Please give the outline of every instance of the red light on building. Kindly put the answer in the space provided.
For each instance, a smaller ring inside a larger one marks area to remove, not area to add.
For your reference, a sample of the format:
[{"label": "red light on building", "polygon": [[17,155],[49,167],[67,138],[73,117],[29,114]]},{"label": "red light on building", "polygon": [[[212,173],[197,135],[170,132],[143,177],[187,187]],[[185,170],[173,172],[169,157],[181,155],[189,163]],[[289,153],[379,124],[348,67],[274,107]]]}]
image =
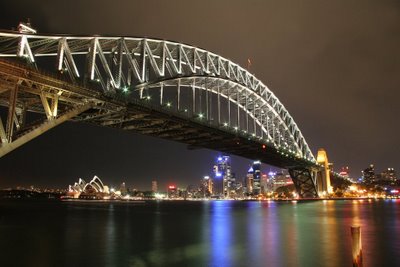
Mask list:
[{"label": "red light on building", "polygon": [[262,146],[263,149],[266,149],[266,145],[264,143]]},{"label": "red light on building", "polygon": [[175,185],[171,185],[167,188],[171,189],[175,189],[176,188]]}]

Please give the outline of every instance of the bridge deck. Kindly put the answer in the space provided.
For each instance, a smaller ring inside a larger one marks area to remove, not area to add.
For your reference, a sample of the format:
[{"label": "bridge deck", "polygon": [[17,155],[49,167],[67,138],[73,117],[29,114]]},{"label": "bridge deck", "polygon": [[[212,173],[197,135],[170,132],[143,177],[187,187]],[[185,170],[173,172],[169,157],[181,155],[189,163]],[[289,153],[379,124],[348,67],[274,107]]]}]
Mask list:
[{"label": "bridge deck", "polygon": [[[117,128],[187,144],[189,149],[206,148],[215,150],[251,159],[256,159],[268,164],[283,168],[300,167],[317,167],[314,163],[277,149],[269,143],[262,143],[260,139],[255,138],[248,134],[240,133],[226,127],[218,127],[198,118],[192,118],[186,113],[172,112],[162,107],[152,105],[144,100],[126,98],[121,95],[108,96],[98,91],[68,82],[59,77],[11,61],[0,59],[0,105],[9,107],[9,92],[17,83],[19,87],[19,100],[16,105],[21,109],[25,107],[28,111],[45,114],[39,96],[43,94],[53,94],[53,90],[62,93],[59,99],[59,105],[60,113],[65,112],[79,105],[90,102],[94,103],[92,108],[78,115],[74,120],[83,122],[92,123],[102,126]],[[30,131],[30,127],[37,127],[37,125],[27,125],[16,133],[17,137],[26,131]]]}]

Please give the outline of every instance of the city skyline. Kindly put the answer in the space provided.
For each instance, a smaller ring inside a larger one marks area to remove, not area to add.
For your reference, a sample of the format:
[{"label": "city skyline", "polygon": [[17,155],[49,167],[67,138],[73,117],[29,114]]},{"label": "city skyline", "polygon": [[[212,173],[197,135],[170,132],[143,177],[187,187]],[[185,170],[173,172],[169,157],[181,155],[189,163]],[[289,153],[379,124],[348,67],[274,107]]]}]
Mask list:
[{"label": "city skyline", "polygon": [[[227,22],[220,24],[210,23],[206,37],[202,32],[205,23],[198,16],[189,32],[178,23],[186,18],[165,17],[164,11],[152,16],[155,21],[141,20],[138,13],[126,24],[123,20],[92,23],[96,19],[90,15],[79,25],[54,12],[56,3],[48,2],[45,8],[30,9],[29,1],[16,1],[11,4],[1,3],[2,8],[10,10],[0,27],[9,29],[29,17],[39,32],[82,34],[99,34],[149,36],[189,43],[218,53],[244,66],[251,59],[250,71],[263,81],[279,97],[295,119],[314,153],[321,147],[325,148],[336,169],[349,164],[352,176],[361,176],[361,171],[373,162],[380,170],[390,167],[398,169],[398,141],[396,137],[399,126],[396,120],[399,109],[397,104],[399,79],[397,74],[400,69],[397,50],[400,39],[394,33],[399,20],[398,7],[387,4],[365,2],[363,12],[356,12],[357,5],[342,2],[330,3],[330,8],[342,11],[342,21],[338,22],[333,15],[328,14],[327,9],[317,4],[288,6],[284,3],[259,3],[245,9],[239,2],[230,1],[228,7],[234,17],[243,17],[253,31],[241,28],[234,32],[221,31],[229,27]],[[35,184],[64,184],[71,179],[96,175],[117,180],[125,179],[127,183],[137,180],[144,185],[158,177],[181,177],[182,181],[197,181],[208,169],[211,159],[220,153],[208,150],[187,150],[184,145],[109,129],[74,123],[68,123],[54,129],[23,147],[2,158],[0,165],[0,185]],[[218,18],[218,13],[226,3],[216,3],[216,10],[203,10],[211,13],[210,18],[214,23]],[[233,160],[244,169],[253,161],[232,156]],[[269,21],[263,21],[265,28],[257,20],[261,15],[257,9],[263,10],[269,14]],[[149,2],[146,7],[152,10],[168,10],[168,6],[158,9],[150,7],[164,4]],[[88,15],[89,5],[73,12]],[[314,20],[321,19],[318,14],[328,15],[322,21],[322,26],[314,24]],[[370,20],[372,14],[379,17],[379,21]],[[319,36],[308,43],[307,37]],[[279,10],[275,16],[270,10]],[[161,21],[170,27],[161,27]],[[18,168],[23,163],[25,168]],[[285,15],[281,19],[278,14]]]}]

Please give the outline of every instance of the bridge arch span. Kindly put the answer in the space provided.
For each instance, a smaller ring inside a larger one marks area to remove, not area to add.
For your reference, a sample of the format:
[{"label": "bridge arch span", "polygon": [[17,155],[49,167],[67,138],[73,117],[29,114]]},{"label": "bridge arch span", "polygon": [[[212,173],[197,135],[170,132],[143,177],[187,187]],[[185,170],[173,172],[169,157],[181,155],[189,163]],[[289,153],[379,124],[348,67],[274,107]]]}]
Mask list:
[{"label": "bridge arch span", "polygon": [[[310,161],[316,162],[314,157],[306,141],[294,120],[281,102],[269,88],[252,74],[237,64],[221,56],[206,50],[185,44],[164,40],[146,38],[89,36],[42,35],[7,32],[0,32],[0,57],[17,57],[24,58],[40,67],[42,61],[53,61],[57,71],[67,75],[73,83],[83,82],[91,87],[99,87],[104,93],[112,95],[121,91],[142,91],[155,86],[195,87],[218,95],[241,108],[261,128],[259,138],[265,138],[278,147],[282,146],[300,157]],[[222,90],[218,92],[215,84],[223,83]],[[208,86],[201,86],[207,78],[215,83],[206,82]]]}]

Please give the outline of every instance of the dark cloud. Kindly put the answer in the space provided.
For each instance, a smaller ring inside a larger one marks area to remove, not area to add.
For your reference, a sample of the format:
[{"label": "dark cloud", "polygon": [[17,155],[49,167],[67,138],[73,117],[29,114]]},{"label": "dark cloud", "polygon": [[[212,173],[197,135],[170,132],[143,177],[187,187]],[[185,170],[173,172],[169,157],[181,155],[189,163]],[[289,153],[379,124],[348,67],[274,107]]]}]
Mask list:
[{"label": "dark cloud", "polygon": [[[54,1],[46,0],[36,4],[31,1],[14,1],[0,4],[1,10],[8,10],[1,15],[2,27],[9,28],[16,25],[20,20],[30,17],[39,31],[57,33],[147,36],[174,40],[195,45],[218,53],[242,65],[246,64],[248,57],[252,60],[251,71],[266,84],[278,96],[295,119],[314,152],[321,147],[326,148],[335,166],[350,165],[353,176],[360,175],[360,170],[372,162],[380,169],[388,167],[400,168],[398,157],[400,144],[398,137],[400,127],[398,122],[400,91],[400,5],[398,1],[349,0],[326,1],[307,0],[289,1],[234,1],[230,0],[186,1],[171,0],[167,1],[110,1],[102,4],[98,1]],[[187,151],[183,145],[130,134],[119,131],[83,125],[67,124],[48,133],[0,160],[0,184],[7,185],[19,183],[48,183],[61,186],[79,177],[89,177],[95,174],[102,175],[115,182],[125,179],[132,185],[146,186],[152,178],[164,181],[193,182],[208,171],[217,153],[207,150]],[[235,157],[236,169],[243,174],[249,161]]]}]

